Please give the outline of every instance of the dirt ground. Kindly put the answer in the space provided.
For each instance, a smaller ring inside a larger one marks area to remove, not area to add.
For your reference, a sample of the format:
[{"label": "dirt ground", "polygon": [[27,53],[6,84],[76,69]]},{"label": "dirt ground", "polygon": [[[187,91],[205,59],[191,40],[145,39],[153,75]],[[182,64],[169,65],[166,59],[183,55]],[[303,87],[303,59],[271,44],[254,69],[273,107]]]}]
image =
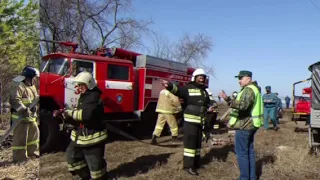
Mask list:
[{"label": "dirt ground", "polygon": [[[117,141],[106,144],[106,156],[109,174],[114,179],[129,179],[150,180],[169,179],[180,180],[196,179],[211,180],[215,179],[224,180],[229,180],[236,179],[239,174],[236,158],[233,149],[233,138],[230,137],[231,142],[223,146],[217,146],[211,147],[207,144],[203,144],[202,157],[202,163],[203,167],[199,171],[200,175],[196,178],[185,173],[182,169],[183,146],[181,142],[176,145],[171,144],[169,135],[159,140],[161,146],[153,146],[135,141]],[[269,180],[320,179],[320,158],[316,158],[308,154],[308,132],[296,132],[297,125],[290,120],[291,116],[290,110],[285,110],[284,118],[280,120],[281,122],[279,131],[276,132],[272,130],[265,131],[261,129],[257,132],[255,141],[257,168],[257,173],[261,180]],[[0,179],[40,179],[48,180],[75,179],[67,172],[67,165],[65,161],[65,154],[62,152],[44,155],[40,159],[40,167],[38,160],[29,160],[26,164],[16,165],[10,163],[11,159],[11,149],[2,149],[0,152]],[[229,133],[223,135],[225,139],[228,139]],[[222,112],[227,108],[222,107]],[[298,127],[304,127],[303,123]],[[144,140],[145,143],[151,140]]]}]

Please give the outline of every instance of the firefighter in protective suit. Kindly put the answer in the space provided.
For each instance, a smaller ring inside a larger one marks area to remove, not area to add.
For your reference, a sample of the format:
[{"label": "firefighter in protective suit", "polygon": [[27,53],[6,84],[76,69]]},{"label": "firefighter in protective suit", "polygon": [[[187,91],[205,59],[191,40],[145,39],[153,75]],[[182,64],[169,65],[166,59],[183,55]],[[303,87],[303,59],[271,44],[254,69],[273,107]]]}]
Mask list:
[{"label": "firefighter in protective suit", "polygon": [[196,69],[193,73],[191,81],[186,85],[182,87],[179,87],[167,81],[162,80],[162,85],[168,90],[175,95],[183,99],[186,106],[183,113],[184,121],[183,130],[184,134],[183,138],[184,150],[183,167],[189,174],[194,175],[199,175],[196,169],[200,168],[200,156],[202,140],[202,130],[205,123],[205,119],[207,110],[209,103],[209,97],[204,84],[206,77],[204,70],[200,69]]},{"label": "firefighter in protective suit", "polygon": [[206,136],[212,136],[213,130],[215,130],[219,129],[219,122],[218,124],[216,120],[217,120],[218,112],[218,103],[214,100],[212,92],[207,88],[206,90],[209,96],[210,102],[209,104],[210,108],[213,108],[213,110],[207,113],[206,124],[205,128],[206,126],[205,132],[207,132],[203,135],[205,135],[205,138],[210,138]]},{"label": "firefighter in protective suit", "polygon": [[180,102],[178,97],[169,92],[167,89],[162,89],[159,95],[159,99],[157,105],[156,112],[158,112],[158,117],[156,125],[153,134],[151,142],[153,145],[157,144],[156,138],[160,136],[165,124],[165,122],[167,122],[170,128],[172,137],[172,142],[176,142],[178,134],[178,127],[175,115],[181,111],[182,110]]},{"label": "firefighter in protective suit", "polygon": [[97,87],[94,77],[88,72],[81,72],[74,78],[74,83],[77,84],[80,91],[80,96],[76,109],[67,109],[62,114],[66,121],[68,121],[76,126],[71,133],[71,141],[66,150],[68,169],[72,175],[79,175],[83,179],[107,179],[106,162],[104,158],[105,146],[107,138],[107,131],[103,123],[104,107],[100,97],[102,91]]},{"label": "firefighter in protective suit", "polygon": [[21,162],[26,160],[30,157],[39,157],[39,130],[37,124],[37,108],[35,107],[31,109],[27,107],[38,97],[38,92],[36,88],[33,84],[33,78],[39,75],[35,68],[31,66],[25,66],[21,74],[12,80],[17,83],[10,93],[11,115],[11,123],[14,124],[20,121],[20,122],[16,127],[13,132],[13,140],[12,144],[13,156],[13,162]]}]

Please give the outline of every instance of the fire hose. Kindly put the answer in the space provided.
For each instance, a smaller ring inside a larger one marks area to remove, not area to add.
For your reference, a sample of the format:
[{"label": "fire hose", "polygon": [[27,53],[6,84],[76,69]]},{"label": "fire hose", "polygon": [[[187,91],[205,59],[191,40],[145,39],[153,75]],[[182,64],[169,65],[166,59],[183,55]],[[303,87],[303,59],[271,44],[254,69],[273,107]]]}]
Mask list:
[{"label": "fire hose", "polygon": [[[118,128],[115,127],[108,123],[105,124],[105,125],[108,131],[110,131],[120,135],[126,138],[140,142],[145,144],[149,144],[150,146],[150,144],[139,139],[123,131]],[[62,109],[58,110],[55,110],[53,113],[54,118],[55,117],[59,117],[60,118],[65,122],[67,121],[62,115],[62,113],[65,111]]]},{"label": "fire hose", "polygon": [[[145,142],[125,132],[108,123],[104,124],[106,125],[107,130],[115,133],[123,137],[136,141],[146,144],[150,145],[150,143]],[[62,115],[64,111],[63,109],[59,109],[61,110],[56,110],[53,112],[53,116],[55,117],[59,117],[60,118],[65,122],[67,121]],[[220,121],[224,120],[231,111],[233,109],[229,108],[219,119],[219,121]],[[205,140],[208,141],[208,140],[209,139]],[[157,145],[160,146],[162,145]]]}]

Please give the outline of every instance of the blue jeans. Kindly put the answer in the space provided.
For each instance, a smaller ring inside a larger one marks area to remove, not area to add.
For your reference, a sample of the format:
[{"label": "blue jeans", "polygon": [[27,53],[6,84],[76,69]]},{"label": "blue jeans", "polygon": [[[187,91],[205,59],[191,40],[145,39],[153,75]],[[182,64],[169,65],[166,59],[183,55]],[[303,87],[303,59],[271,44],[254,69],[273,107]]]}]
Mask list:
[{"label": "blue jeans", "polygon": [[278,126],[277,125],[277,114],[276,107],[274,107],[268,108],[264,107],[264,129],[268,129],[269,127],[269,117],[274,127]]},{"label": "blue jeans", "polygon": [[255,180],[257,179],[256,172],[256,163],[255,159],[254,142],[254,136],[257,130],[236,130],[235,137],[235,150],[239,167],[240,171],[240,176],[239,180]]}]

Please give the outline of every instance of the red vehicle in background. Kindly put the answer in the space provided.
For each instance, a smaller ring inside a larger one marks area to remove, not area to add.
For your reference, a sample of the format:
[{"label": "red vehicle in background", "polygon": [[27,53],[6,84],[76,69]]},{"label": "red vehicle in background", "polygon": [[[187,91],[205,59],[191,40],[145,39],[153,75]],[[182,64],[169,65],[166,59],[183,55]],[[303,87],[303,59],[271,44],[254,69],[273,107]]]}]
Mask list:
[{"label": "red vehicle in background", "polygon": [[306,121],[310,118],[311,102],[312,91],[311,87],[304,88],[301,93],[305,96],[296,96],[295,93],[295,85],[300,83],[309,81],[312,78],[308,78],[308,79],[301,81],[299,81],[293,84],[293,95],[292,116],[292,120],[297,121]]},{"label": "red vehicle in background", "polygon": [[134,123],[144,127],[141,131],[151,134],[155,124],[157,116],[155,110],[159,93],[163,88],[160,82],[161,79],[168,80],[179,85],[183,85],[189,82],[195,69],[189,67],[185,64],[125,50],[118,48],[99,48],[89,54],[76,53],[77,44],[69,42],[53,42],[71,48],[71,51],[66,53],[55,52],[42,57],[43,62],[40,78],[40,112],[41,152],[51,151],[57,144],[59,140],[59,134],[62,132],[68,132],[68,127],[60,121],[52,117],[52,113],[54,110],[73,107],[77,105],[77,101],[80,96],[76,86],[72,84],[74,77],[79,73],[83,71],[87,71],[91,73],[96,80],[98,86],[103,92],[101,97],[105,106],[104,109],[105,113],[104,118],[106,123],[114,123],[127,125]]}]

